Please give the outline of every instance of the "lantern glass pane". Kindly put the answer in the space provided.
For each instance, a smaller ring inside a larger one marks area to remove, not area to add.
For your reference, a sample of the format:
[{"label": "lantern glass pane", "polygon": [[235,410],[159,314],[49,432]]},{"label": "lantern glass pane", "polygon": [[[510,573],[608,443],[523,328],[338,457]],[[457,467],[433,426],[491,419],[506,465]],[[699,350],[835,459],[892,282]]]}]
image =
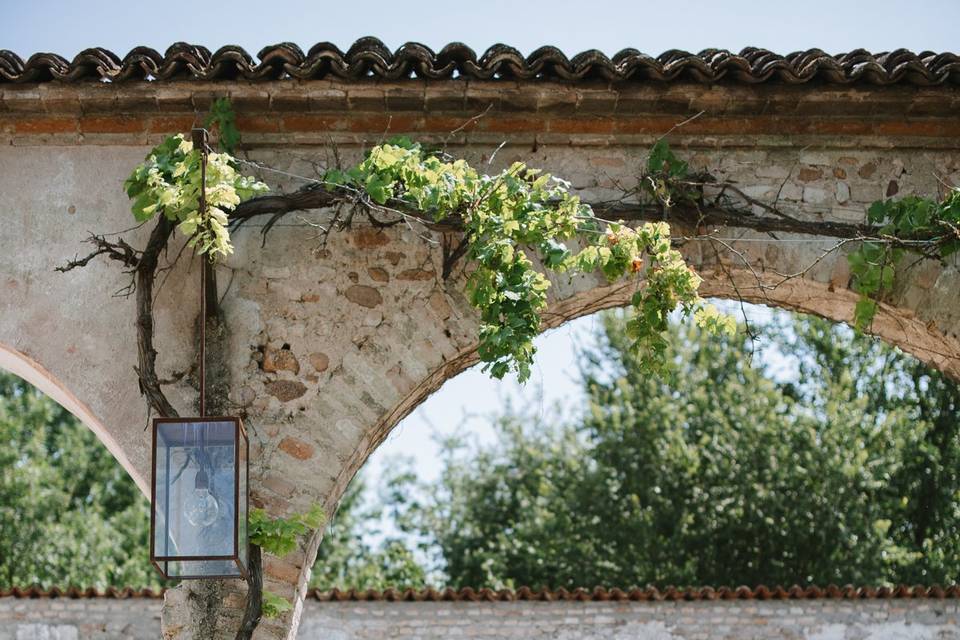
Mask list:
[{"label": "lantern glass pane", "polygon": [[[246,447],[242,441],[238,447],[239,424],[233,421],[194,420],[179,422],[157,422],[156,442],[154,554],[161,568],[171,577],[182,576],[238,575],[237,556],[238,493],[237,474],[238,453]],[[242,497],[245,524],[246,499],[244,486]]]}]

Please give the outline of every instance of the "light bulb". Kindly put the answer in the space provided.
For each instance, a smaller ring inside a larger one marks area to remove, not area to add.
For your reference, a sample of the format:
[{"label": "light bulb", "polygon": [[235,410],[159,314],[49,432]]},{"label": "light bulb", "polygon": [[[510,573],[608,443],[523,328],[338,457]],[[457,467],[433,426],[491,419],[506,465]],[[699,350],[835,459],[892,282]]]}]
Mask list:
[{"label": "light bulb", "polygon": [[194,527],[207,527],[211,525],[217,520],[219,513],[219,503],[209,490],[209,483],[205,472],[201,470],[196,474],[194,491],[185,499],[184,510],[187,519]]}]

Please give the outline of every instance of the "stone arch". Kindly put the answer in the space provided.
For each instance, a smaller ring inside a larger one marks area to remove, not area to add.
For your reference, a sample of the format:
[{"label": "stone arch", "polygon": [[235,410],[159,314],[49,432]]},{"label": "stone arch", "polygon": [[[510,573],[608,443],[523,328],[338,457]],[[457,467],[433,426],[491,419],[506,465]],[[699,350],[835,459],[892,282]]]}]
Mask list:
[{"label": "stone arch", "polygon": [[[765,305],[816,316],[838,323],[849,324],[860,295],[846,287],[838,289],[829,284],[805,280],[762,291],[758,288],[755,273],[743,268],[731,268],[720,278],[705,278],[700,293],[706,298],[724,299]],[[960,341],[937,331],[934,324],[920,320],[912,310],[881,303],[871,329],[872,335],[904,351],[955,379],[960,379]],[[362,460],[354,472],[358,471],[369,456],[401,421],[448,381],[479,362],[474,345],[459,353],[418,383],[380,422],[370,443],[363,442],[364,451],[357,450],[351,458]],[[632,281],[585,290],[553,303],[545,313],[542,332],[559,327],[566,323],[604,310],[627,307],[636,288]],[[773,286],[781,279],[775,277],[769,284]],[[736,288],[730,282],[740,282]]]},{"label": "stone arch", "polygon": [[[258,500],[281,509],[305,507],[312,499],[331,511],[355,473],[398,423],[446,381],[476,363],[476,317],[463,295],[463,276],[445,283],[437,277],[439,256],[409,231],[382,231],[361,226],[330,240],[327,250],[312,264],[259,265],[242,278],[236,298],[228,303],[227,315],[248,320],[230,327],[236,338],[248,331],[246,343],[256,344],[263,357],[255,367],[246,363],[244,380],[255,400],[248,409],[273,426],[261,433],[260,445],[276,456],[261,471]],[[837,252],[802,277],[785,280],[781,274],[799,272],[820,250],[795,251],[775,242],[745,243],[740,254],[720,257],[693,244],[682,249],[704,278],[701,290],[704,296],[757,302],[821,316],[839,323],[851,320],[858,295],[851,289],[845,254]],[[909,273],[894,296],[881,307],[872,329],[876,335],[952,376],[960,376],[960,345],[955,305],[934,302],[944,291],[957,290],[960,276],[956,261]],[[610,284],[593,275],[554,280],[549,310],[544,314],[544,330],[603,309],[626,305],[636,286],[633,282]],[[267,576],[276,583],[296,584],[302,597],[321,536],[317,534],[295,557],[267,561]],[[290,255],[305,246],[302,236],[283,232],[269,241],[280,255]],[[270,351],[291,347],[302,363],[293,368],[266,366]],[[297,352],[303,340],[314,345],[339,344],[345,348],[322,353]],[[249,264],[247,251],[260,251],[247,243],[260,239],[238,238],[238,262]],[[295,398],[285,395],[286,389],[297,383],[304,388]],[[320,305],[317,299],[341,299],[339,305]],[[407,254],[391,265],[389,256],[397,251]],[[727,228],[725,234],[750,233]],[[257,302],[247,295],[257,291]]]},{"label": "stone arch", "polygon": [[[0,101],[0,288],[0,341],[46,369],[86,407],[123,453],[135,478],[148,476],[147,413],[130,366],[137,360],[133,302],[110,296],[129,282],[117,264],[99,260],[65,276],[52,269],[82,251],[86,232],[108,233],[131,227],[122,179],[162,135],[186,131],[215,94],[232,97],[249,157],[291,174],[312,175],[312,160],[330,156],[334,144],[347,163],[390,131],[437,144],[493,170],[520,159],[570,180],[586,200],[615,197],[617,182],[634,178],[650,146],[664,134],[693,167],[721,173],[760,201],[782,196],[790,214],[809,221],[857,223],[867,203],[893,193],[936,193],[938,176],[960,185],[960,132],[955,115],[956,85],[907,86],[741,84],[736,81],[702,84],[684,75],[670,81],[611,84],[591,77],[580,80],[334,79],[312,82],[265,78],[254,83],[225,76],[193,82],[33,83],[4,84]],[[237,253],[222,265],[220,281],[227,332],[223,343],[231,412],[243,413],[252,436],[253,497],[274,515],[322,503],[330,509],[361,462],[396,422],[434,389],[472,362],[477,318],[464,297],[462,276],[442,281],[439,250],[402,226],[383,231],[358,224],[319,247],[307,225],[274,228],[264,248],[254,226],[236,234]],[[843,252],[833,252],[803,276],[764,293],[756,277],[768,284],[809,264],[832,239],[779,234],[779,238],[733,228],[720,230],[740,251],[717,257],[708,245],[688,243],[683,250],[705,278],[703,294],[772,303],[841,320],[850,319],[854,298]],[[925,263],[908,272],[874,326],[880,335],[954,376],[960,375],[960,307],[957,257],[944,264]],[[186,414],[197,397],[189,372],[194,361],[195,275],[186,259],[172,270],[154,305],[159,374],[174,381],[164,387],[173,405]],[[557,281],[547,326],[625,301],[627,289],[584,277],[572,283]],[[266,562],[267,585],[281,595],[303,594],[319,534],[297,553]],[[169,638],[190,636],[192,614],[180,615],[177,605],[190,606],[180,589],[169,591],[165,626]],[[287,619],[260,627],[260,638],[286,638],[296,626],[297,612]],[[243,604],[240,584],[221,599],[233,617]],[[125,235],[133,247],[144,246],[149,227]],[[273,186],[288,190],[300,185],[272,175]]]},{"label": "stone arch", "polygon": [[[705,277],[700,289],[703,297],[734,300],[766,305],[817,316],[838,323],[849,323],[859,295],[846,286],[839,288],[833,284],[801,279],[764,290],[759,289],[756,273],[748,269],[727,266],[721,277]],[[881,303],[871,331],[874,336],[913,355],[922,361],[956,379],[960,377],[960,340],[936,330],[936,322],[921,320],[913,310]],[[410,386],[406,394],[367,431],[347,457],[349,463],[343,468],[344,476],[338,483],[341,492],[374,451],[401,421],[435,392],[446,382],[480,361],[476,353],[476,343],[472,342]],[[636,287],[635,283],[624,282],[611,285],[588,286],[574,291],[565,297],[555,297],[544,315],[543,331],[558,327],[565,323],[603,310],[628,306]],[[775,276],[766,280],[771,286],[781,281],[781,277]]]},{"label": "stone arch", "polygon": [[90,429],[136,483],[142,493],[149,495],[149,488],[145,479],[136,470],[123,449],[107,428],[88,406],[47,369],[21,352],[0,343],[0,368],[18,376],[35,387],[67,410],[85,426]]}]

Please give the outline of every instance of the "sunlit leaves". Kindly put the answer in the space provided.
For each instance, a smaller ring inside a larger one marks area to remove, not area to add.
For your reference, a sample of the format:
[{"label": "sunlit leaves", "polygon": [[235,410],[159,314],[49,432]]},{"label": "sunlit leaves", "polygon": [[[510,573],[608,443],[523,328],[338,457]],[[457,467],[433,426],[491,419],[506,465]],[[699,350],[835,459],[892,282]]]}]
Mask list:
[{"label": "sunlit leaves", "polygon": [[132,212],[137,222],[143,222],[159,214],[176,223],[179,231],[189,238],[189,245],[202,254],[208,254],[212,257],[231,254],[233,250],[227,228],[227,212],[233,209],[242,201],[267,191],[267,186],[253,178],[244,176],[237,171],[232,157],[224,153],[209,153],[206,171],[206,211],[202,216],[199,210],[199,201],[201,189],[201,153],[193,148],[192,142],[179,135],[169,137],[153,149],[144,162],[136,167],[125,182],[125,191],[133,201]]},{"label": "sunlit leaves", "polygon": [[[612,282],[625,277],[641,278],[635,303],[636,350],[649,354],[651,365],[661,359],[666,315],[679,306],[688,314],[700,306],[697,290],[701,279],[687,267],[681,255],[671,247],[669,226],[665,223],[649,223],[636,230],[621,224],[601,220],[569,190],[570,184],[518,161],[496,175],[482,174],[462,160],[451,160],[402,137],[374,147],[361,163],[347,171],[331,170],[324,177],[324,182],[365,193],[372,206],[416,208],[435,222],[455,216],[462,223],[469,243],[468,257],[475,263],[467,284],[469,300],[481,313],[478,354],[492,376],[500,378],[513,370],[521,381],[528,379],[535,350],[532,339],[540,332],[550,284],[548,272],[572,275],[599,270]],[[652,151],[650,165],[674,178],[686,176],[687,168],[662,141]],[[579,241],[583,246],[575,253],[567,246]]]}]

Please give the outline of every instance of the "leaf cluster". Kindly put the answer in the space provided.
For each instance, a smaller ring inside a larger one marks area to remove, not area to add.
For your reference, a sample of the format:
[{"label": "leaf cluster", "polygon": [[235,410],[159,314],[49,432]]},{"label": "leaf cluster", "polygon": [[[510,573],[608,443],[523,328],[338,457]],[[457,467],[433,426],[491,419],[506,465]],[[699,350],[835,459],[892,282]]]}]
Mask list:
[{"label": "leaf cluster", "polygon": [[298,513],[286,518],[277,517],[273,518],[269,517],[263,509],[252,509],[248,517],[250,542],[259,546],[265,551],[279,557],[283,557],[297,548],[298,537],[321,527],[326,516],[320,504],[315,504],[306,512]]},{"label": "leaf cluster", "polygon": [[688,163],[678,158],[674,153],[665,139],[660,139],[654,144],[648,156],[645,179],[642,184],[643,188],[665,207],[669,208],[679,200],[687,199],[690,195],[679,183],[688,177],[689,171]]},{"label": "leaf cluster", "polygon": [[189,246],[195,247],[198,253],[212,256],[229,255],[233,250],[227,228],[228,213],[241,202],[269,190],[264,183],[239,173],[233,158],[226,153],[208,153],[206,172],[206,211],[201,215],[199,204],[201,189],[201,170],[202,154],[181,134],[169,137],[153,149],[143,162],[135,168],[124,184],[127,195],[133,200],[132,211],[137,222],[144,222],[159,214],[178,224],[179,231],[189,238]]},{"label": "leaf cluster", "polygon": [[235,113],[229,98],[222,97],[215,100],[212,104],[204,125],[210,127],[216,127],[219,135],[219,144],[226,153],[233,155],[241,139],[241,135],[236,125]]},{"label": "leaf cluster", "polygon": [[285,598],[274,593],[268,590],[264,589],[262,593],[262,600],[261,609],[262,615],[266,618],[276,618],[292,609],[292,605],[290,601]]},{"label": "leaf cluster", "polygon": [[854,325],[860,330],[868,329],[876,314],[878,301],[893,291],[897,266],[908,251],[927,257],[943,259],[960,249],[960,189],[953,188],[942,201],[911,195],[898,200],[883,200],[872,203],[867,212],[867,223],[878,226],[877,239],[863,241],[859,247],[848,255],[854,287],[861,295],[855,308]]},{"label": "leaf cluster", "polygon": [[[454,218],[462,224],[468,243],[468,256],[476,266],[467,279],[470,301],[480,312],[479,354],[485,370],[498,379],[513,370],[521,381],[527,380],[535,351],[533,340],[540,330],[552,273],[570,276],[599,270],[611,282],[630,276],[638,277],[638,290],[631,301],[636,313],[631,326],[635,350],[648,356],[646,363],[654,369],[662,362],[666,316],[677,307],[689,314],[703,306],[696,292],[701,280],[671,246],[669,226],[664,222],[646,224],[637,229],[596,217],[591,208],[570,192],[570,184],[518,161],[494,176],[480,173],[465,161],[444,158],[409,140],[400,137],[375,147],[360,164],[346,171],[330,170],[323,179],[330,184],[363,192],[374,205],[388,209],[393,204],[414,207],[436,222]],[[651,163],[663,165],[673,175],[685,174],[687,166],[675,157],[665,143],[659,143],[651,157]],[[729,324],[707,321],[709,328],[729,328]]]}]

